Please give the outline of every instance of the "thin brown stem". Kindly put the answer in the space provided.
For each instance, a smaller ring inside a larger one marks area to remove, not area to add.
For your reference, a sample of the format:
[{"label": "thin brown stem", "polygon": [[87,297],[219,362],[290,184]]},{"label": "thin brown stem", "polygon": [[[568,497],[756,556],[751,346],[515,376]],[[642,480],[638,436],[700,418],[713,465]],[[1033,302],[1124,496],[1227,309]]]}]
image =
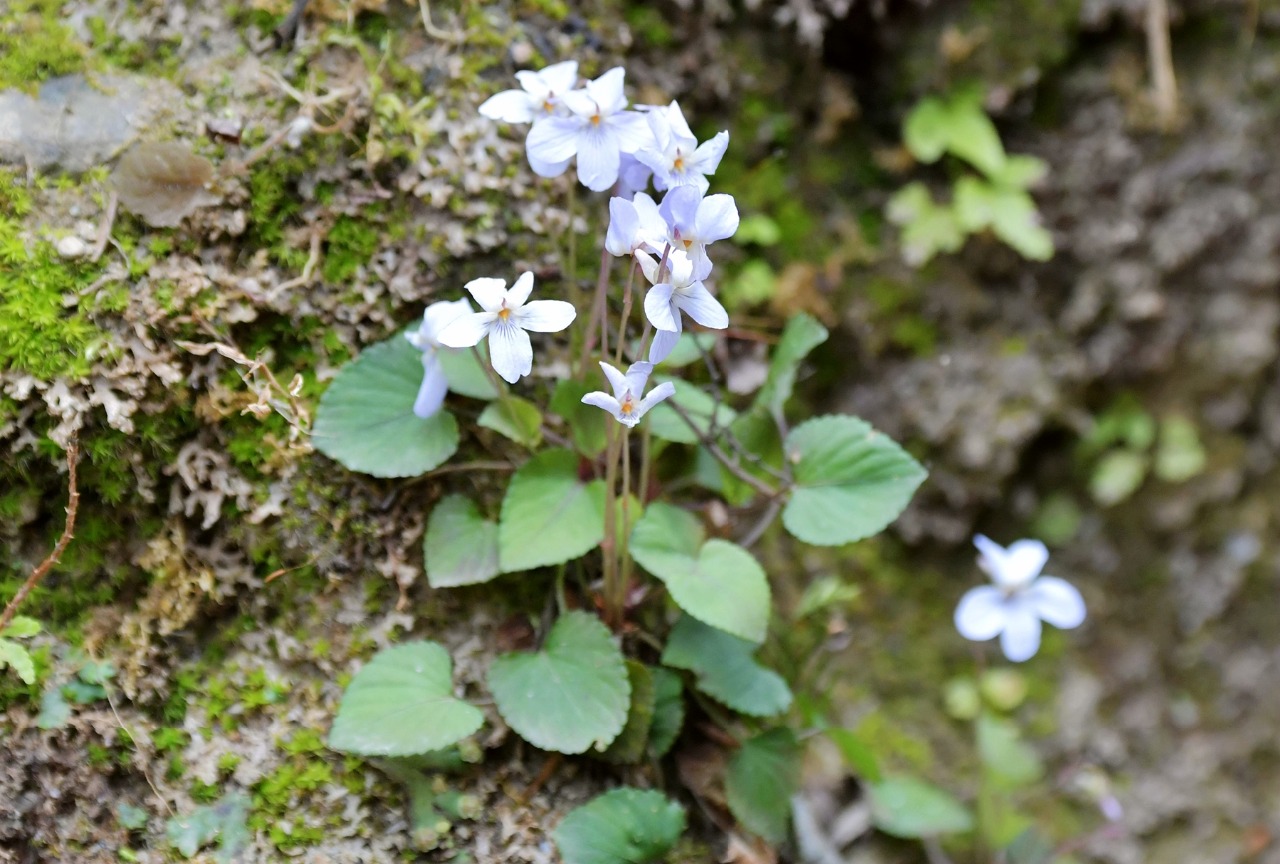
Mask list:
[{"label": "thin brown stem", "polygon": [[779,491],[745,470],[738,461],[726,454],[716,441],[703,432],[696,424],[685,409],[673,400],[667,400],[665,404],[669,405],[694,433],[702,445],[733,475],[765,496],[772,498],[780,495]]},{"label": "thin brown stem", "polygon": [[614,362],[616,366],[621,366],[623,353],[626,342],[627,326],[633,303],[633,288],[635,275],[639,264],[633,260],[633,264],[630,268],[624,294],[623,307],[619,325],[618,340]]},{"label": "thin brown stem", "polygon": [[1169,26],[1169,12],[1167,0],[1148,0],[1146,14],[1146,36],[1155,107],[1158,119],[1164,131],[1172,129],[1176,122],[1178,111],[1178,92],[1171,50]]},{"label": "thin brown stem", "polygon": [[615,606],[617,571],[617,526],[616,487],[618,463],[618,444],[621,437],[617,433],[617,424],[609,423],[607,434],[605,492],[604,537],[601,543],[603,566],[603,592],[606,622],[615,629],[621,628],[622,620],[621,609]]},{"label": "thin brown stem", "polygon": [[602,346],[602,354],[607,356],[607,289],[611,266],[611,256],[607,249],[602,249],[601,262],[597,278],[595,295],[589,317],[587,335],[578,361],[577,376],[581,377],[584,372],[588,358],[595,345],[597,334],[593,327],[597,321],[600,327],[599,333]]},{"label": "thin brown stem", "polygon": [[627,595],[632,570],[629,549],[631,484],[630,429],[624,427],[622,434],[622,523],[616,547],[620,573],[615,601],[616,608],[625,612]]},{"label": "thin brown stem", "polygon": [[31,592],[56,565],[72,539],[79,502],[79,495],[77,483],[77,469],[79,457],[78,442],[73,438],[69,443],[66,450],[68,463],[68,500],[64,529],[52,552],[37,566],[0,614],[0,634],[4,631],[16,614],[20,605]]}]

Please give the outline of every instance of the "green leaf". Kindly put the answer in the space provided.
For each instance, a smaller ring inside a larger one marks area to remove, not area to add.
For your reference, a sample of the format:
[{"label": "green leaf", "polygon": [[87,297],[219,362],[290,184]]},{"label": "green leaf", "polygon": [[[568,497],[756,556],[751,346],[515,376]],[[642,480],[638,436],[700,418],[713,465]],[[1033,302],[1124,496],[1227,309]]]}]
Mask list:
[{"label": "green leaf", "polygon": [[1044,767],[1037,753],[1022,739],[1016,725],[986,712],[978,717],[976,732],[979,756],[987,775],[1000,786],[1007,788],[1016,788],[1030,785],[1041,779],[1044,773]]},{"label": "green leaf", "polygon": [[498,532],[500,569],[505,573],[528,570],[541,566],[563,563],[581,556],[599,545],[604,535],[604,486],[602,481],[583,482],[578,476],[578,457],[572,451],[551,448],[533,457],[512,478],[502,505]]},{"label": "green leaf", "polygon": [[145,828],[149,819],[149,813],[144,809],[125,802],[119,802],[116,806],[117,821],[125,830],[136,831]]},{"label": "green leaf", "polygon": [[459,438],[454,416],[443,410],[427,420],[413,414],[413,405],[423,377],[421,353],[398,334],[392,338],[367,348],[356,360],[343,367],[321,399],[311,439],[316,449],[349,469],[379,477],[413,477],[442,465],[456,451]]},{"label": "green leaf", "polygon": [[946,152],[950,141],[949,124],[951,120],[950,112],[946,104],[936,97],[929,97],[920,101],[911,111],[904,122],[903,135],[905,146],[919,162],[930,163],[937,161]]},{"label": "green leaf", "polygon": [[166,835],[170,843],[186,858],[191,858],[204,846],[218,838],[219,850],[214,859],[223,864],[240,860],[251,839],[247,825],[250,803],[247,796],[238,793],[226,796],[215,804],[198,807],[188,815],[170,818],[166,826]]},{"label": "green leaf", "polygon": [[44,730],[63,728],[71,718],[71,706],[62,693],[62,687],[56,684],[52,684],[45,689],[41,699],[41,709],[37,719],[37,727]]},{"label": "green leaf", "polygon": [[34,684],[36,680],[36,672],[34,662],[30,654],[26,648],[11,640],[0,638],[0,670],[9,665],[25,684]]},{"label": "green leaf", "polygon": [[786,710],[791,705],[792,695],[785,681],[775,672],[759,664],[754,657],[755,646],[749,642],[700,622],[685,614],[673,627],[662,655],[663,665],[690,671],[695,675],[695,686],[701,691],[739,713],[760,717],[772,716]]},{"label": "green leaf", "polygon": [[845,762],[859,779],[868,783],[877,783],[883,778],[878,760],[873,749],[862,736],[851,730],[840,728],[826,729],[826,734],[836,745],[840,751]]},{"label": "green leaf", "polygon": [[771,843],[778,844],[785,840],[790,819],[791,799],[799,787],[802,749],[790,729],[780,728],[765,732],[745,741],[729,762],[725,778],[726,794],[730,810],[742,825]]},{"label": "green leaf", "polygon": [[345,692],[329,736],[329,746],[336,750],[366,756],[408,756],[444,748],[474,733],[483,724],[483,713],[453,696],[452,662],[445,648],[431,641],[416,641],[379,651],[355,676]]},{"label": "green leaf", "polygon": [[486,407],[477,420],[479,426],[491,429],[518,443],[534,449],[542,440],[542,415],[536,405],[529,401],[515,396],[509,396],[504,399],[493,401]]},{"label": "green leaf", "polygon": [[874,824],[883,832],[899,837],[911,839],[970,831],[973,827],[973,819],[968,809],[950,794],[924,781],[909,777],[900,776],[888,778],[872,785],[868,788]]},{"label": "green leaf", "polygon": [[1195,425],[1184,417],[1175,415],[1163,419],[1160,425],[1160,436],[1155,458],[1154,470],[1157,477],[1167,482],[1177,483],[1186,481],[1204,471],[1207,459]]},{"label": "green leaf", "polygon": [[15,615],[0,633],[4,638],[15,639],[28,638],[36,635],[41,632],[42,626],[38,620],[27,616]]},{"label": "green leaf", "polygon": [[660,758],[668,752],[678,736],[683,726],[685,715],[685,708],[683,694],[683,684],[679,675],[668,669],[661,667],[651,667],[654,680],[655,701],[653,718],[649,734],[649,750],[653,757]]},{"label": "green leaf", "polygon": [[813,349],[827,340],[829,331],[816,319],[804,312],[793,317],[787,322],[778,344],[774,349],[766,381],[756,397],[755,405],[775,414],[780,414],[786,402],[791,397],[800,364]]},{"label": "green leaf", "polygon": [[[745,451],[760,458],[759,466],[743,459],[740,463],[740,468],[771,486],[777,486],[781,482],[778,477],[765,470],[764,465],[778,471],[783,464],[784,456],[779,429],[773,418],[763,409],[755,407],[738,416],[730,427],[730,432]],[[724,466],[703,447],[699,450],[711,462],[720,481],[719,492],[730,505],[741,506],[753,501],[760,493]]]},{"label": "green leaf", "polygon": [[1149,465],[1148,457],[1143,453],[1127,449],[1116,449],[1106,454],[1095,466],[1089,481],[1089,489],[1092,496],[1097,503],[1105,507],[1120,503],[1134,493],[1144,481]]},{"label": "green leaf", "polygon": [[[699,443],[699,433],[710,438],[712,426],[723,428],[732,423],[737,416],[735,411],[723,403],[717,406],[713,397],[694,385],[665,376],[656,376],[653,385],[667,381],[676,381],[677,390],[673,396],[653,408],[648,415],[651,434],[660,439],[677,443],[694,444]],[[697,432],[686,423],[668,403],[674,403],[680,406],[691,419]]]},{"label": "green leaf", "polygon": [[988,176],[998,175],[1003,168],[1006,159],[1005,152],[996,128],[979,103],[957,100],[952,103],[947,129],[948,139],[947,150],[968,162]]},{"label": "green leaf", "polygon": [[624,728],[630,705],[630,686],[624,658],[608,629],[594,615],[576,610],[563,615],[549,631],[543,650],[535,653],[512,653],[499,656],[489,668],[488,682],[501,716],[522,737],[539,748],[569,754],[583,753],[590,748],[604,750]]},{"label": "green leaf", "polygon": [[498,575],[499,569],[497,523],[484,519],[476,503],[461,495],[449,495],[439,501],[430,515],[423,543],[424,564],[429,584],[434,588],[452,587],[486,582]]},{"label": "green leaf", "polygon": [[601,755],[604,760],[616,764],[633,764],[640,761],[644,756],[655,714],[656,696],[654,675],[651,668],[637,661],[627,660],[626,664],[631,691],[630,708],[622,731]]},{"label": "green leaf", "polygon": [[1034,185],[1044,178],[1048,170],[1048,165],[1041,159],[1025,155],[1009,155],[998,171],[989,173],[989,179],[994,183],[1008,187],[1024,189]]},{"label": "green leaf", "polygon": [[605,451],[607,444],[606,421],[612,422],[612,418],[599,408],[582,403],[582,397],[596,389],[580,381],[566,379],[558,382],[549,405],[550,410],[565,420],[571,432],[574,443],[580,453],[592,459]]},{"label": "green leaf", "polygon": [[636,526],[629,545],[630,552],[638,563],[665,584],[673,599],[685,612],[709,625],[755,643],[762,642],[766,634],[771,601],[768,581],[764,571],[748,551],[728,541],[713,539],[704,542],[701,521],[693,515],[669,504],[655,503],[648,507]]},{"label": "green leaf", "polygon": [[966,234],[952,208],[936,204],[927,188],[920,182],[907,185],[890,199],[885,212],[891,221],[902,226],[902,254],[905,261],[912,266],[922,266],[939,253],[954,253],[963,246]]},{"label": "green leaf", "polygon": [[[472,349],[452,349],[443,347],[438,349],[436,354],[446,378],[450,392],[473,398],[484,400],[492,400],[498,398],[499,393],[490,377],[486,373],[481,360]],[[487,345],[481,345],[478,349],[487,363]]]},{"label": "green leaf", "polygon": [[840,576],[828,575],[819,578],[808,586],[797,603],[793,618],[798,621],[829,608],[846,606],[860,596],[861,590],[858,586],[844,581]]},{"label": "green leaf", "polygon": [[606,793],[569,813],[555,829],[554,838],[565,864],[645,864],[660,861],[677,842],[685,827],[685,815],[682,807],[657,791],[620,788]]},{"label": "green leaf", "polygon": [[1033,200],[1025,191],[1011,190],[1002,193],[996,201],[992,219],[992,229],[997,237],[1028,260],[1046,261],[1052,258],[1054,251],[1052,235],[1042,225],[1039,213]]},{"label": "green leaf", "polygon": [[925,477],[926,471],[896,443],[855,416],[833,415],[812,419],[791,430],[784,447],[794,466],[795,487],[782,515],[785,526],[797,538],[816,545],[840,545],[875,535],[900,515]]},{"label": "green leaf", "polygon": [[769,246],[776,245],[781,239],[781,230],[776,221],[767,215],[763,214],[753,214],[742,217],[734,239],[737,244],[754,244],[762,246]]}]

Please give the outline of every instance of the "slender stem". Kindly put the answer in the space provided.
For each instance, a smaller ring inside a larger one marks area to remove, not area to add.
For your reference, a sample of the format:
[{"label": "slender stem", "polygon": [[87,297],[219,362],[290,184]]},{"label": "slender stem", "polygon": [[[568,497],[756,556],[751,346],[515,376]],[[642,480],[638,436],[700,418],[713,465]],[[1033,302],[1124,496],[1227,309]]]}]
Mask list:
[{"label": "slender stem", "polygon": [[607,290],[612,258],[607,249],[602,249],[601,261],[596,284],[596,292],[588,323],[587,335],[578,362],[577,376],[581,377],[586,366],[588,357],[595,345],[597,334],[593,327],[598,319],[600,326],[599,332],[602,343],[602,355],[607,356]]},{"label": "slender stem", "polygon": [[630,427],[624,427],[622,434],[622,524],[618,542],[616,546],[620,575],[618,582],[616,603],[619,610],[625,613],[627,592],[629,588],[632,567],[629,552],[630,518],[629,507],[631,495]]},{"label": "slender stem", "polygon": [[700,430],[686,410],[672,399],[663,403],[670,406],[690,428],[703,446],[732,474],[757,491],[770,498],[778,496],[779,491],[743,469],[740,463],[726,454],[716,441]]},{"label": "slender stem", "polygon": [[605,524],[604,537],[601,544],[603,563],[603,592],[606,620],[608,624],[616,629],[621,626],[621,610],[614,606],[617,558],[617,527],[616,486],[618,462],[618,444],[621,437],[617,433],[617,424],[609,423],[607,432],[605,493]]},{"label": "slender stem", "polygon": [[78,442],[73,438],[68,444],[66,452],[68,463],[68,503],[66,509],[66,520],[63,531],[51,553],[34,570],[0,614],[0,634],[4,631],[16,614],[18,608],[23,601],[58,562],[72,539],[79,502],[79,495],[77,483],[77,468],[79,457]]},{"label": "slender stem", "polygon": [[499,400],[506,410],[513,422],[516,415],[510,402],[510,395],[507,388],[502,380],[480,352],[478,346],[472,346],[471,350],[480,366],[496,392]]},{"label": "slender stem", "polygon": [[639,264],[633,259],[625,288],[622,313],[619,325],[618,340],[614,362],[615,366],[621,366],[623,353],[626,342],[627,326],[633,303],[633,290],[634,280]]},{"label": "slender stem", "polygon": [[565,591],[566,563],[561,563],[558,568],[555,580],[555,593],[559,615],[562,615],[568,611],[568,607]]},{"label": "slender stem", "polygon": [[641,455],[640,478],[637,488],[639,501],[643,507],[649,501],[648,492],[650,484],[651,462],[651,436],[650,427],[646,423],[641,436]]},{"label": "slender stem", "polygon": [[1164,130],[1169,131],[1176,122],[1178,110],[1178,90],[1171,52],[1169,29],[1169,12],[1167,0],[1148,0],[1145,25],[1148,52],[1153,88],[1154,101],[1158,118]]},{"label": "slender stem", "polygon": [[738,541],[739,545],[749,549],[756,543],[775,519],[780,511],[783,503],[779,496],[770,500],[757,520],[742,538]]}]

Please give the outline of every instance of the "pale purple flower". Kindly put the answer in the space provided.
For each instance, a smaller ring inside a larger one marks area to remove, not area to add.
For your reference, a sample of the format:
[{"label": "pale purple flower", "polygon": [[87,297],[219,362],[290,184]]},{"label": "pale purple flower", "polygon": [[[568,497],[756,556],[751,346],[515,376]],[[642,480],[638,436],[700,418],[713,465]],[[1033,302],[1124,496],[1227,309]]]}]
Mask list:
[{"label": "pale purple flower", "polygon": [[672,101],[669,106],[650,111],[647,117],[653,137],[652,144],[637,151],[636,158],[652,169],[654,186],[659,190],[687,185],[695,186],[704,194],[710,185],[705,176],[714,174],[728,146],[729,134],[724,130],[700,146],[691,131],[677,102]]},{"label": "pale purple flower", "polygon": [[656,364],[666,358],[674,347],[682,330],[682,312],[703,326],[713,329],[725,329],[729,322],[726,310],[695,275],[693,262],[683,251],[671,250],[667,257],[665,269],[658,259],[643,251],[634,253],[646,277],[653,286],[646,295],[644,302],[646,316],[655,329],[648,360]]},{"label": "pale purple flower", "polygon": [[543,176],[559,176],[548,171],[564,164],[576,155],[579,181],[594,191],[605,191],[618,181],[622,153],[633,154],[648,143],[651,134],[643,114],[628,110],[623,88],[625,72],[621,67],[616,67],[587,83],[583,89],[562,94],[562,104],[572,113],[570,117],[551,116],[535,123],[526,141],[528,157],[535,171]]},{"label": "pale purple flower", "polygon": [[730,237],[736,232],[739,224],[739,215],[733,197],[727,194],[717,194],[705,197],[702,191],[695,186],[677,186],[667,193],[660,206],[660,213],[669,228],[668,241],[674,249],[684,251],[693,263],[694,278],[706,279],[713,266],[706,252],[706,245]]},{"label": "pale purple flower", "polygon": [[668,229],[660,214],[658,206],[648,194],[637,192],[632,200],[619,197],[612,197],[609,202],[610,220],[605,240],[606,251],[617,256],[629,256],[639,250],[646,249],[656,251],[662,248]]},{"label": "pale purple flower", "polygon": [[618,180],[613,190],[612,195],[630,200],[637,193],[645,191],[649,184],[653,172],[632,154],[622,153],[620,157],[620,164]]},{"label": "pale purple flower", "polygon": [[1002,650],[1009,660],[1020,663],[1037,653],[1041,637],[1041,620],[1061,629],[1074,629],[1085,620],[1086,610],[1080,592],[1061,578],[1040,575],[1049,555],[1045,545],[1037,540],[1019,540],[1005,548],[978,534],[973,540],[980,553],[979,565],[995,583],[970,589],[963,597],[955,612],[955,624],[961,635],[973,641],[984,641],[999,636]]},{"label": "pale purple flower", "polygon": [[503,91],[487,99],[479,108],[479,113],[490,119],[511,123],[531,123],[546,117],[567,114],[567,110],[562,107],[562,95],[574,88],[577,81],[577,61],[566,61],[548,66],[539,71],[521,71],[514,74],[522,88]]},{"label": "pale purple flower", "polygon": [[675,393],[674,383],[663,382],[652,389],[647,396],[640,397],[654,366],[650,362],[640,361],[630,366],[625,375],[610,364],[601,361],[600,365],[613,390],[613,394],[597,391],[585,394],[581,402],[604,409],[626,426],[634,427],[651,408]]},{"label": "pale purple flower", "polygon": [[456,301],[438,301],[425,308],[422,322],[417,330],[405,333],[405,339],[422,353],[423,378],[413,409],[416,416],[426,419],[437,413],[441,408],[448,389],[448,383],[437,354],[441,344],[438,337],[442,330],[460,316],[472,313],[470,302],[464,298]]},{"label": "pale purple flower", "polygon": [[527,301],[532,291],[534,281],[532,272],[525,272],[507,290],[505,280],[494,278],[482,278],[471,281],[464,286],[484,311],[458,316],[438,334],[439,344],[457,348],[473,347],[487,337],[492,366],[504,380],[514,383],[532,370],[532,346],[527,332],[557,332],[566,328],[576,317],[576,311],[570,303],[556,300]]}]

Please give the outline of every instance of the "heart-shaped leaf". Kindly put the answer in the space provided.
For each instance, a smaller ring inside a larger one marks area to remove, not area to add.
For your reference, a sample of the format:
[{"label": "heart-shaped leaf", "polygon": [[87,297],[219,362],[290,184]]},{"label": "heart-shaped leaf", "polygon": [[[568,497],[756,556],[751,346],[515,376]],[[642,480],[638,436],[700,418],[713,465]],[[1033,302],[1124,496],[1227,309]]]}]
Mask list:
[{"label": "heart-shaped leaf", "polygon": [[653,718],[649,733],[649,750],[653,757],[660,758],[668,752],[681,731],[684,722],[685,712],[683,684],[679,675],[671,670],[661,667],[654,667],[652,671],[654,680],[655,701]]},{"label": "heart-shaped leaf", "polygon": [[632,764],[638,762],[644,755],[654,717],[656,697],[654,671],[639,661],[627,660],[626,664],[631,690],[630,708],[623,730],[601,755],[604,760],[616,764]]},{"label": "heart-shaped leaf", "polygon": [[487,362],[487,345],[480,345],[476,350],[468,349],[454,349],[443,347],[437,349],[436,356],[444,373],[450,392],[482,400],[492,400],[498,398],[498,391],[487,374],[482,363]]},{"label": "heart-shaped leaf", "polygon": [[483,713],[453,696],[452,663],[447,651],[438,643],[418,640],[383,650],[372,658],[355,676],[345,692],[329,736],[329,746],[337,750],[367,756],[410,756],[447,747],[475,732],[483,724]]},{"label": "heart-shaped leaf", "polygon": [[498,575],[498,531],[496,523],[483,518],[476,503],[462,495],[449,495],[439,501],[431,513],[424,539],[424,564],[429,583],[434,588],[451,587],[483,583]]},{"label": "heart-shaped leaf", "polygon": [[814,418],[793,429],[784,443],[788,457],[794,464],[794,485],[791,498],[783,512],[784,526],[797,538],[816,545],[840,545],[874,535],[895,519],[905,508],[927,474],[922,467],[896,443],[855,416],[837,415]]},{"label": "heart-shaped leaf", "polygon": [[501,716],[522,737],[539,748],[569,754],[583,753],[590,748],[604,750],[622,731],[630,708],[630,686],[624,658],[608,629],[592,614],[574,610],[563,615],[550,630],[543,649],[535,653],[510,653],[497,658],[489,669],[488,682]]},{"label": "heart-shaped leaf", "polygon": [[695,516],[671,505],[656,503],[648,507],[634,530],[629,548],[636,561],[665,584],[673,599],[685,612],[712,626],[756,643],[763,641],[767,628],[770,604],[770,590],[765,572],[747,550],[728,541],[714,539],[704,542],[701,523]]},{"label": "heart-shaped leaf", "polygon": [[583,482],[578,475],[578,457],[569,450],[551,449],[534,456],[512,478],[502,505],[499,527],[499,554],[501,571],[506,573],[566,562],[582,555],[599,545],[604,535],[604,485],[602,481]]},{"label": "heart-shaped leaf", "polygon": [[477,420],[478,425],[491,429],[520,444],[533,448],[542,441],[542,414],[532,402],[518,397],[509,396],[504,399],[493,401],[486,407]]},{"label": "heart-shaped leaf", "polygon": [[725,777],[726,796],[731,812],[746,828],[774,844],[781,843],[785,838],[791,810],[790,802],[800,783],[801,749],[793,733],[788,729],[774,729],[746,740],[730,760]]},{"label": "heart-shaped leaf", "polygon": [[355,361],[343,367],[321,399],[312,433],[312,442],[316,449],[348,468],[379,477],[413,477],[439,466],[456,452],[459,438],[454,416],[443,410],[425,420],[413,414],[413,407],[423,377],[422,354],[399,334],[388,340],[368,347]]},{"label": "heart-shaped leaf", "polygon": [[682,807],[656,791],[621,788],[606,793],[569,813],[555,830],[555,840],[565,864],[645,864],[662,860],[684,831],[685,815]]},{"label": "heart-shaped leaf", "polygon": [[777,673],[762,666],[754,658],[755,645],[706,625],[685,614],[679,619],[670,634],[662,656],[663,665],[693,671],[698,689],[736,711],[752,716],[771,716],[786,710],[791,704],[792,695],[785,681]]}]

